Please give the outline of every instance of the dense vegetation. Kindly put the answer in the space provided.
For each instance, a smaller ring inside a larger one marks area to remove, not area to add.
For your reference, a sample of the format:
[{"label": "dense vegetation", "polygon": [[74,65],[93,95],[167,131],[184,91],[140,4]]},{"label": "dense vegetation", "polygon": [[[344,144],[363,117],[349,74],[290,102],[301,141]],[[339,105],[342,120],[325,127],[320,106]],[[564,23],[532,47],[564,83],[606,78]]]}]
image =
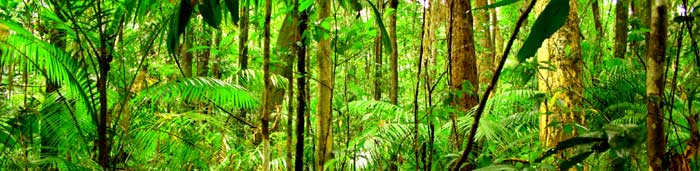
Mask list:
[{"label": "dense vegetation", "polygon": [[699,149],[700,64],[698,23],[700,0],[418,0],[25,0],[0,0],[0,170],[419,170],[700,170]]}]

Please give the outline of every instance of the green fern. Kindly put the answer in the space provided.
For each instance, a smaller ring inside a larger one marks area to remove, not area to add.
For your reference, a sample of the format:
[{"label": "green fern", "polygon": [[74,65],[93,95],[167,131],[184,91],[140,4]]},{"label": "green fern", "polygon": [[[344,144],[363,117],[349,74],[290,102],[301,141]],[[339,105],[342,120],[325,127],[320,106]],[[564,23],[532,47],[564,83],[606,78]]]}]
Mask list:
[{"label": "green fern", "polygon": [[151,101],[153,105],[160,104],[168,104],[178,102],[191,101],[208,102],[212,102],[223,107],[246,109],[253,109],[259,107],[259,101],[244,88],[240,86],[227,83],[223,81],[211,78],[197,77],[191,78],[184,78],[160,85],[152,87],[141,92],[132,100],[132,103],[137,104],[144,104],[144,102]]}]

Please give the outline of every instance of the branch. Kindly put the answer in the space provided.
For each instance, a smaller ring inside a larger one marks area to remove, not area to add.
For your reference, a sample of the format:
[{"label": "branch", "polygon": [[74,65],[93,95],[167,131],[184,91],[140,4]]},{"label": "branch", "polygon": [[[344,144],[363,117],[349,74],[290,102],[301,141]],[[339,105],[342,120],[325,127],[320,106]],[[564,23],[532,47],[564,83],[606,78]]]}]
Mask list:
[{"label": "branch", "polygon": [[476,132],[480,119],[484,111],[485,106],[490,94],[493,90],[498,81],[500,75],[504,66],[506,60],[512,47],[513,43],[516,38],[520,28],[527,17],[532,10],[537,0],[532,0],[528,6],[526,10],[519,18],[515,28],[502,55],[497,69],[490,83],[482,97],[476,112],[474,116],[474,121],[470,130],[469,136],[467,140],[467,147],[462,153],[459,159],[451,169],[455,171],[458,171],[461,166],[466,160],[473,146]]}]

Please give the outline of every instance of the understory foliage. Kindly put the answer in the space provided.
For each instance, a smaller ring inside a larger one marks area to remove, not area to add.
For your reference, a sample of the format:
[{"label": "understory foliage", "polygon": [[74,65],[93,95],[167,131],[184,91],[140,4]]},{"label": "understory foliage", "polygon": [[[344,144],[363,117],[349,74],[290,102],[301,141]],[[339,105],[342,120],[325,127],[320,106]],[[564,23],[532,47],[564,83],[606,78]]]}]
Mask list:
[{"label": "understory foliage", "polygon": [[[321,75],[328,74],[333,78],[331,108],[332,158],[323,165],[324,170],[448,170],[460,162],[471,130],[475,129],[474,146],[462,168],[477,170],[565,170],[571,168],[594,170],[646,170],[649,165],[647,153],[647,62],[645,56],[650,27],[636,11],[629,15],[625,57],[614,56],[614,6],[622,1],[578,0],[578,11],[581,43],[581,91],[570,95],[580,98],[582,106],[570,106],[555,94],[569,90],[540,91],[539,87],[543,71],[560,71],[555,61],[537,61],[538,47],[565,23],[567,11],[554,9],[570,1],[552,0],[541,14],[529,14],[521,28],[514,27],[530,1],[502,0],[490,1],[486,7],[472,6],[474,13],[486,12],[493,16],[490,20],[474,22],[487,25],[488,30],[474,30],[474,41],[491,34],[492,46],[473,41],[478,56],[494,45],[493,67],[482,71],[490,79],[475,86],[463,84],[461,91],[451,88],[450,52],[451,44],[449,3],[443,2],[396,0],[331,0],[331,17],[319,19],[315,0],[272,0],[271,40],[270,62],[263,59],[264,0],[183,0],[179,1],[101,0],[64,1],[56,0],[0,1],[0,157],[0,170],[268,170],[292,170],[296,145],[297,118],[303,120],[303,170],[313,170],[317,148],[319,90],[327,86],[320,83]],[[700,58],[698,52],[700,1],[673,1],[668,3],[668,36],[662,98],[668,167],[687,166],[686,170],[699,170],[700,164],[696,147],[700,147],[698,129],[700,98]],[[585,123],[553,122],[546,126],[574,136],[546,148],[540,136],[542,115],[553,115],[547,108],[552,106],[581,113]],[[330,38],[332,73],[319,73],[318,42]],[[480,114],[479,106],[455,106],[457,99],[468,96],[473,87],[485,103]],[[397,52],[397,104],[390,98],[391,52]],[[307,74],[296,70],[298,48],[306,47]],[[591,5],[594,1],[602,10],[602,34],[595,27]],[[99,160],[101,137],[106,136],[108,168]],[[274,104],[268,120],[262,121],[264,100]],[[298,99],[307,99],[303,118],[296,117]],[[491,95],[483,97],[493,75],[500,75]],[[309,18],[303,34],[296,34],[302,14]],[[305,94],[299,94],[297,78],[306,79]],[[270,156],[264,155],[264,136],[269,136]],[[396,15],[394,33],[390,30],[389,17]],[[496,69],[502,54],[507,54],[503,68]],[[269,122],[270,135],[264,135],[262,122]],[[100,133],[102,119],[106,120],[104,135]],[[473,128],[475,116],[480,116],[478,128]],[[268,86],[265,80],[265,72],[271,72]],[[264,157],[269,157],[270,166],[263,166]],[[520,33],[507,42],[516,28]],[[642,5],[629,10],[646,10]],[[108,73],[102,73],[106,59]],[[571,55],[572,48],[561,46]],[[396,9],[390,7],[392,2],[398,2]],[[398,45],[392,47],[392,35]],[[503,52],[507,43],[511,52]],[[106,86],[98,80],[106,78]]]}]

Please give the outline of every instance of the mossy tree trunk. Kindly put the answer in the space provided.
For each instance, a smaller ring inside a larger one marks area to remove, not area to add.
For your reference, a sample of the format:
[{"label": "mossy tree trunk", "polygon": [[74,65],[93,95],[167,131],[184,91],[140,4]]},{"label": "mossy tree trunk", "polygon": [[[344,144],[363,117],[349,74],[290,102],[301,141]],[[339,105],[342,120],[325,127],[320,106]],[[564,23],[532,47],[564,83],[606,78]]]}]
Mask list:
[{"label": "mossy tree trunk", "polygon": [[[583,125],[585,120],[582,110],[582,87],[581,83],[582,77],[582,67],[583,63],[582,59],[580,42],[576,0],[571,0],[569,13],[566,23],[548,39],[546,39],[537,54],[539,62],[550,62],[556,70],[539,69],[540,76],[538,82],[539,90],[543,92],[551,93],[551,96],[539,107],[542,112],[539,123],[540,131],[540,140],[545,147],[552,147],[561,141],[571,138],[577,134],[574,124],[579,124]],[[537,13],[541,12],[549,1],[546,0],[542,1],[538,1],[535,9]],[[564,127],[570,127],[572,131],[568,132]]]}]

